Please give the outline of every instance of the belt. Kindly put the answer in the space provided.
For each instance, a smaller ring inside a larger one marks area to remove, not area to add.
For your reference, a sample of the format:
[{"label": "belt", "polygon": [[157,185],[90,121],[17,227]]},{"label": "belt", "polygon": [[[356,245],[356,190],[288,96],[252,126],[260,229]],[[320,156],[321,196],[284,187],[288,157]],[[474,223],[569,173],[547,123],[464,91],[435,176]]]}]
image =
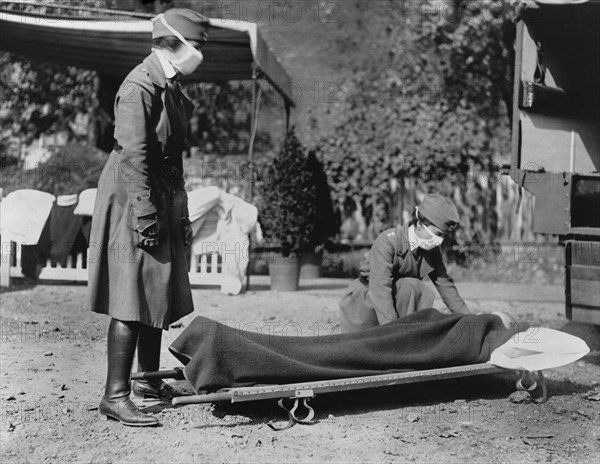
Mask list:
[{"label": "belt", "polygon": [[[175,179],[178,175],[178,170],[176,166],[174,166],[169,155],[164,156],[162,162],[160,166],[159,173],[166,177],[170,179]],[[123,148],[115,141],[113,148],[118,154],[122,154]]]}]

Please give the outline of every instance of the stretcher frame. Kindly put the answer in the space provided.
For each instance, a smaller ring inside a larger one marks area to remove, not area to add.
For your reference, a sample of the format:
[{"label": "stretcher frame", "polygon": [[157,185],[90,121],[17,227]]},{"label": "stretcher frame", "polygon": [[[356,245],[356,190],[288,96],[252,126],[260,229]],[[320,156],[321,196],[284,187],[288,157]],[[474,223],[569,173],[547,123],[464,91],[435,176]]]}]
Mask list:
[{"label": "stretcher frame", "polygon": [[[275,385],[260,385],[225,389],[210,393],[175,397],[171,403],[176,406],[211,403],[227,401],[233,403],[274,399],[278,400],[278,405],[288,413],[288,424],[282,428],[276,428],[269,423],[268,425],[277,430],[287,429],[297,423],[306,424],[312,423],[315,414],[314,409],[307,403],[318,394],[341,392],[423,382],[506,372],[521,372],[520,389],[532,392],[537,388],[536,384],[528,388],[522,388],[526,372],[502,368],[489,363],[479,363],[477,364],[385,374],[330,380],[325,380]],[[132,373],[132,380],[173,379],[178,380],[185,380],[184,369],[178,367],[172,370]],[[547,386],[542,370],[536,372],[541,388],[541,398],[533,401],[543,404],[547,399]],[[297,416],[298,407],[304,407],[307,411],[306,417],[301,418]],[[288,399],[294,402],[289,409],[283,402]]]}]

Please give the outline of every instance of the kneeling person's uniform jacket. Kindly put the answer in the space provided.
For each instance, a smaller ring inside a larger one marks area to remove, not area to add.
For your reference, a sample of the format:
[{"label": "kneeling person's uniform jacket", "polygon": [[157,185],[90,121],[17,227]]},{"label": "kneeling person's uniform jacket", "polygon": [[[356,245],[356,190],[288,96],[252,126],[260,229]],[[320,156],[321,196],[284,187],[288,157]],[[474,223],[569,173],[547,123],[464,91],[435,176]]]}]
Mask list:
[{"label": "kneeling person's uniform jacket", "polygon": [[387,229],[377,237],[369,253],[369,269],[361,269],[361,277],[352,282],[346,291],[340,305],[342,320],[357,326],[358,330],[391,322],[399,317],[396,307],[395,295],[397,286],[403,278],[415,278],[420,280],[429,276],[447,307],[453,312],[466,313],[470,312],[459,294],[453,281],[448,274],[444,264],[440,247],[436,247],[429,251],[418,248],[411,251],[408,235],[408,225]]}]

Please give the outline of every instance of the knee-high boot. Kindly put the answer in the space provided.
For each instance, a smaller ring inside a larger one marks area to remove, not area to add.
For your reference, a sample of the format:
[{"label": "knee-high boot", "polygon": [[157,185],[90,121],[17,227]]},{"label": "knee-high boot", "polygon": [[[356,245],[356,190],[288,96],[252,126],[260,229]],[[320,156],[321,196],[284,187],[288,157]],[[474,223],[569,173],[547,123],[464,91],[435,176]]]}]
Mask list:
[{"label": "knee-high boot", "polygon": [[124,322],[113,318],[109,325],[107,345],[108,357],[108,364],[105,394],[100,403],[99,410],[100,414],[119,421],[125,425],[134,426],[150,426],[159,425],[158,419],[141,412],[129,397],[131,391],[130,382],[131,369],[140,327],[138,322]]},{"label": "knee-high boot", "polygon": [[[161,349],[162,329],[155,328],[141,324],[137,345],[138,367],[140,372],[157,371],[160,367],[160,355]],[[137,397],[150,398],[155,398],[165,400],[171,400],[176,394],[175,390],[160,379],[158,380],[141,380],[132,382],[132,388],[134,393]]]},{"label": "knee-high boot", "polygon": [[162,335],[162,329],[160,329],[144,325],[141,325],[137,343],[137,347],[138,367],[140,371],[155,371],[159,370],[160,364],[160,358]]}]

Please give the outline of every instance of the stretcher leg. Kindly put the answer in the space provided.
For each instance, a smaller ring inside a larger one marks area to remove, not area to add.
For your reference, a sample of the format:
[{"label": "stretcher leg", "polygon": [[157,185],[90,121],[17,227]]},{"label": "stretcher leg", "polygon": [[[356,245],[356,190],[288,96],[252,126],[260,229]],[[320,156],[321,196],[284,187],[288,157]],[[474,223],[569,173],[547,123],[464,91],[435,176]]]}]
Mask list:
[{"label": "stretcher leg", "polygon": [[530,372],[526,371],[521,371],[521,376],[519,380],[517,380],[516,385],[517,390],[521,391],[525,391],[532,394],[541,386],[542,394],[541,398],[532,398],[533,401],[539,404],[546,402],[548,398],[547,385],[546,380],[543,374],[543,370]]},{"label": "stretcher leg", "polygon": [[537,399],[534,399],[535,402],[539,404],[547,402],[548,396],[546,380],[544,376],[542,371],[540,370],[541,371],[536,371],[541,384],[542,394],[541,398]]},{"label": "stretcher leg", "polygon": [[172,402],[173,406],[177,406],[197,404],[201,404],[226,401],[232,402],[233,396],[232,391],[220,391],[218,392],[199,395],[192,395],[177,397],[173,398]]},{"label": "stretcher leg", "polygon": [[[292,427],[296,424],[312,424],[315,414],[314,409],[308,405],[309,397],[302,398],[296,398],[291,409],[287,408],[284,403],[285,399],[279,399],[277,403],[279,407],[288,413],[288,422],[282,427],[277,427],[270,421],[266,424],[272,429],[276,431],[280,431],[288,429]],[[302,400],[301,404],[308,411],[306,417],[302,418],[297,417],[296,413],[300,404],[300,400]]]},{"label": "stretcher leg", "polygon": [[166,379],[185,380],[183,369],[179,367],[177,367],[171,370],[158,371],[136,372],[131,374],[131,380],[151,380]]}]

